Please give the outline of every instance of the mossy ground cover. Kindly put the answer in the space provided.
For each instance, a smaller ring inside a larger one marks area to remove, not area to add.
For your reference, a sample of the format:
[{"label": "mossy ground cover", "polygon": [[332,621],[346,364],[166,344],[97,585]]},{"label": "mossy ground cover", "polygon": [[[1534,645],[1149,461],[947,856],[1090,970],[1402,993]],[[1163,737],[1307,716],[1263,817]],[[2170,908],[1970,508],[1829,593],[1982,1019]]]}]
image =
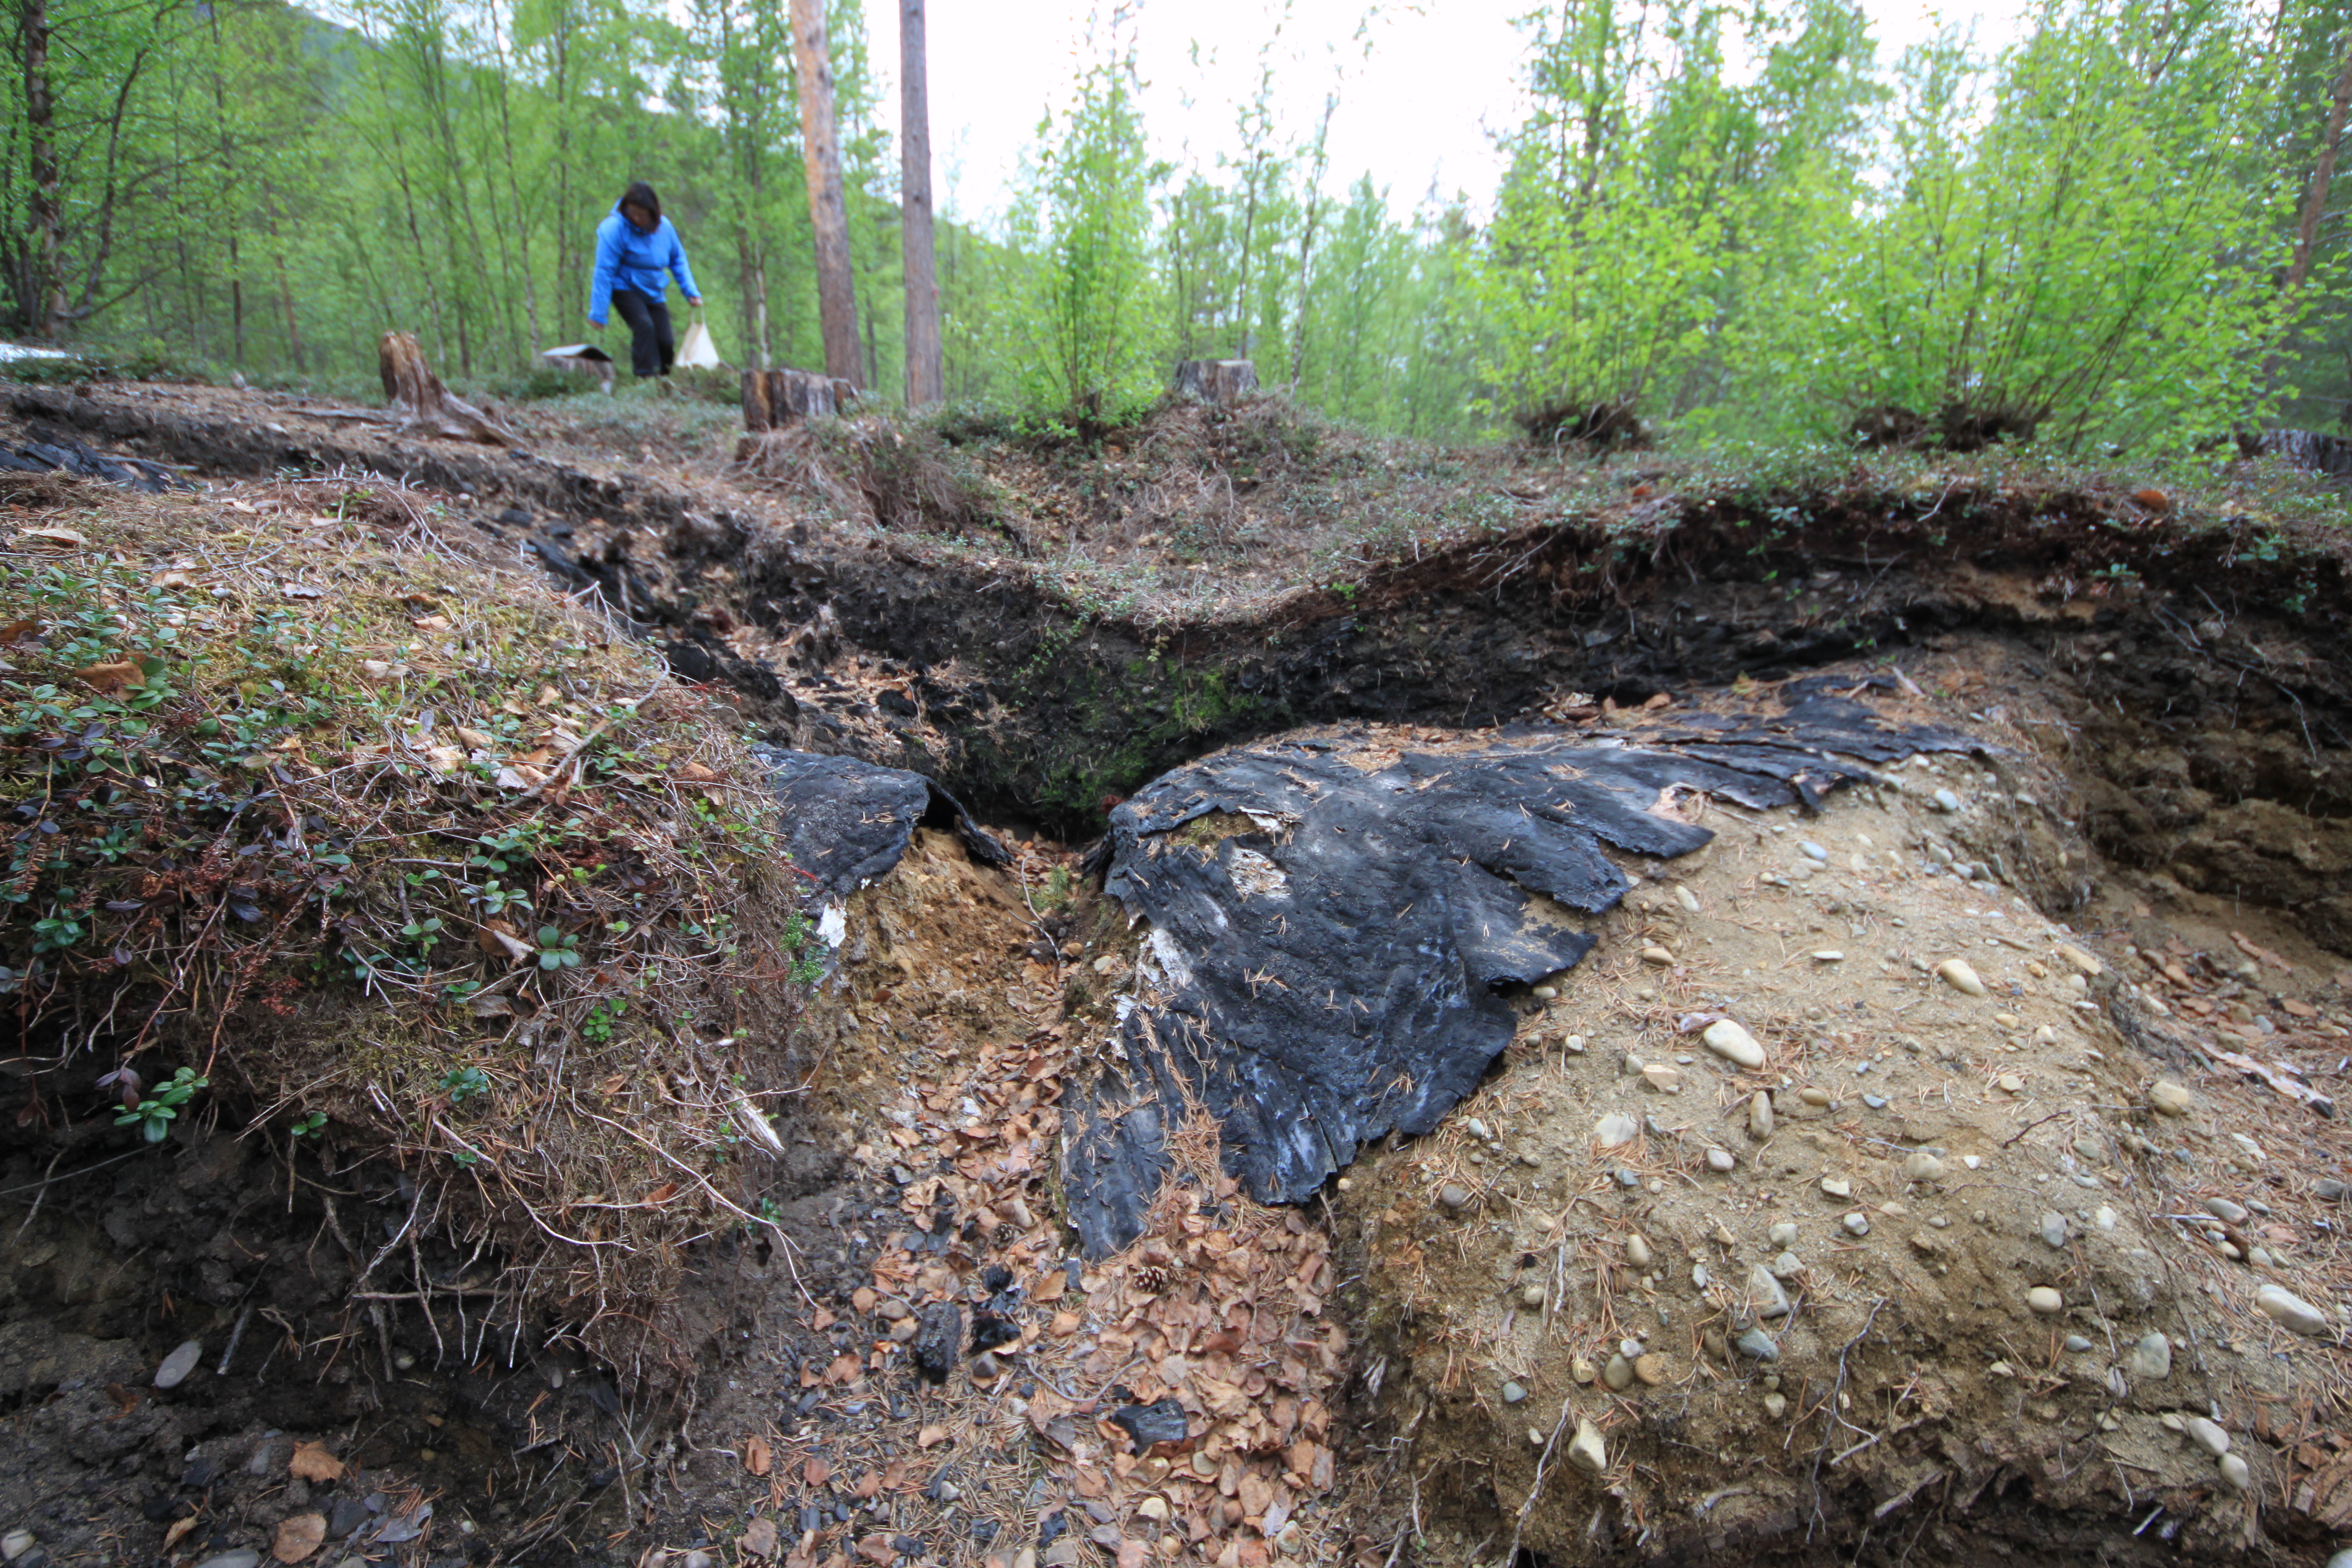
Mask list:
[{"label": "mossy ground cover", "polygon": [[488,1294],[512,1321],[541,1315],[624,1366],[661,1352],[664,1304],[695,1240],[761,1220],[761,1156],[782,1150],[772,1119],[791,1107],[790,1029],[809,942],[762,779],[722,709],[672,682],[656,657],[529,569],[495,561],[425,498],[383,482],[284,481],[153,498],[45,479],[15,493],[0,560],[0,820],[8,826],[0,956],[23,1125],[67,1130],[110,1113],[130,1137],[162,1142],[195,1117],[322,1149],[339,1169],[367,1159],[396,1162],[415,1196],[404,1234],[461,1237],[474,1250],[461,1279],[432,1281],[376,1240],[354,1298]]}]

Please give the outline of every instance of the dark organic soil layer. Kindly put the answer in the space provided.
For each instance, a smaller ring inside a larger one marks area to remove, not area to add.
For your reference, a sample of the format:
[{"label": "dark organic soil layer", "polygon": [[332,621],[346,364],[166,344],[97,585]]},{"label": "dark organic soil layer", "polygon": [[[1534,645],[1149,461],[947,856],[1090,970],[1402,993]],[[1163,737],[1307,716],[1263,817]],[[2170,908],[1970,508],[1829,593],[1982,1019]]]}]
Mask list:
[{"label": "dark organic soil layer", "polygon": [[[1490,726],[1598,702],[1794,675],[1840,659],[1885,658],[1961,634],[2011,638],[2063,692],[2097,847],[2116,860],[2293,910],[2326,942],[2352,946],[2352,900],[2338,890],[2352,852],[2352,682],[2332,631],[2352,616],[2352,552],[2337,532],[2302,525],[2277,535],[2244,518],[2206,526],[2147,511],[2126,496],[1944,489],[1896,505],[1882,496],[1759,498],[1749,509],[1653,501],[1638,521],[1532,527],[1372,567],[1357,581],[1295,592],[1216,621],[1167,619],[1150,602],[1118,609],[1072,602],[1058,582],[1022,563],[946,554],[930,541],[845,537],[796,524],[776,545],[745,551],[766,500],[721,486],[699,494],[505,453],[185,416],[117,395],[26,387],[9,395],[14,414],[217,473],[266,473],[285,466],[366,468],[473,499],[473,516],[541,553],[562,581],[600,586],[669,647],[683,674],[730,683],[775,738],[929,773],[986,818],[1041,821],[1067,837],[1097,833],[1111,804],[1169,768],[1220,745],[1335,720]],[[710,629],[715,611],[796,639],[817,667],[846,646],[878,656],[907,678],[883,710],[737,657]],[[726,566],[730,604],[711,605],[692,568]],[[667,563],[629,554],[635,530],[665,541]]]}]

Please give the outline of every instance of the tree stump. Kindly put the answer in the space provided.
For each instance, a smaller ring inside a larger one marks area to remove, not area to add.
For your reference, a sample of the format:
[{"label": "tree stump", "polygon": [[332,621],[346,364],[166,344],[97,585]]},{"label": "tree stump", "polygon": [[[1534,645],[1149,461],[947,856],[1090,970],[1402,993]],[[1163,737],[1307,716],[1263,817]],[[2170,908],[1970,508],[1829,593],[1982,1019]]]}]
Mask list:
[{"label": "tree stump", "polygon": [[839,384],[821,374],[787,369],[744,372],[741,380],[744,428],[753,434],[782,429],[814,416],[833,415],[838,408],[837,391]]},{"label": "tree stump", "polygon": [[417,337],[412,332],[387,331],[379,339],[379,371],[396,428],[454,439],[477,441],[506,447],[518,447],[520,439],[489,414],[450,394],[425,363]]},{"label": "tree stump", "polygon": [[1174,378],[1175,392],[1208,404],[1225,405],[1235,404],[1258,389],[1259,384],[1252,360],[1190,360],[1178,363]]}]

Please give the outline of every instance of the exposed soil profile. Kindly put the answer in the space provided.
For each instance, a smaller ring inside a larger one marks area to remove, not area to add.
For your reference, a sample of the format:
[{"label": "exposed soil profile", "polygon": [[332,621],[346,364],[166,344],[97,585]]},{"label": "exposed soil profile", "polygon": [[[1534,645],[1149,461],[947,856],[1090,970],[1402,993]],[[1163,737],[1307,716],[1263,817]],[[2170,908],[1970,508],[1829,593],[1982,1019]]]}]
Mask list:
[{"label": "exposed soil profile", "polygon": [[[1359,482],[1191,413],[1113,453],[1004,456],[992,482],[1053,501],[914,531],[884,488],[849,507],[684,454],[661,477],[368,435],[227,393],[16,390],[8,444],[79,442],[121,476],[173,475],[190,525],[308,536],[280,468],[400,492],[523,595],[560,595],[669,666],[663,731],[600,787],[616,803],[658,768],[694,824],[751,806],[798,858],[793,934],[718,967],[656,1066],[581,1085],[617,1147],[653,1133],[704,1217],[668,1234],[650,1354],[619,1364],[549,1306],[514,1311],[506,1245],[417,1220],[453,1170],[446,1144],[302,1136],[225,1076],[149,1145],[98,1082],[124,1046],[100,1030],[24,1041],[0,1067],[0,1551],[14,1563],[864,1563],[1555,1564],[1738,1555],[1803,1562],[2320,1559],[2352,1528],[2342,1080],[2352,1041],[2344,551],[2331,530],[2102,489],[1841,478],[1813,495],[1734,500],[1628,468],[1602,515],[1512,500],[1507,520],[1332,570],[1255,511],[1163,517],[1169,464],[1248,464],[1262,485]],[[1234,1149],[1269,1095],[1200,1093],[1285,1061],[1251,993],[1324,982],[1332,1016],[1373,1016],[1386,975],[1318,956],[1376,952],[1380,929],[1278,952],[1248,923],[1322,874],[1445,901],[1423,958],[1470,986],[1453,1022],[1414,1037],[1444,1092],[1268,1180]],[[1467,791],[1471,758],[1669,752],[1707,755],[1688,778],[1626,773],[1620,824],[1576,850],[1517,846],[1503,817],[1547,804],[1516,773]],[[103,467],[0,492],[12,569],[59,560],[30,530],[97,535],[129,500]],[[1150,1129],[1150,1170],[1088,1247],[1082,1131]],[[1218,526],[1263,583],[1214,601],[1186,597],[1153,535]],[[1805,787],[1733,785],[1711,714],[1783,751]],[[687,1082],[706,1060],[767,1100],[733,1136]],[[630,1169],[631,1189],[571,1193],[567,1220],[681,1201]],[[482,1058],[500,1104],[568,1079],[526,1053]],[[1071,552],[1112,563],[1178,586],[1106,601]],[[790,753],[785,810],[754,801],[751,737]],[[1427,816],[1342,801],[1346,784],[1462,797]],[[1195,1005],[1170,960],[1222,940],[1212,1003]],[[448,1133],[494,1154],[523,1133],[441,1107]],[[1804,729],[1816,702],[1851,704],[1875,738]],[[544,1040],[589,1040],[586,1005],[548,1008]],[[1367,496],[1402,486],[1365,458]]]}]

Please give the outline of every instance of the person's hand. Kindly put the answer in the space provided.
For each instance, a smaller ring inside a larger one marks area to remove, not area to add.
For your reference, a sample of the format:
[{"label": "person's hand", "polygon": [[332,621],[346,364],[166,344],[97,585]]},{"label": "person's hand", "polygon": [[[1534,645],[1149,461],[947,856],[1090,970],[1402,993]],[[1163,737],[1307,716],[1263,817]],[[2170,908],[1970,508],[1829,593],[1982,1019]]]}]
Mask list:
[{"label": "person's hand", "polygon": [[588,320],[589,325],[593,331],[601,331],[606,323],[591,316]]},{"label": "person's hand", "polygon": [[703,305],[703,300],[699,297],[688,296],[686,300],[690,306],[698,309]]}]

